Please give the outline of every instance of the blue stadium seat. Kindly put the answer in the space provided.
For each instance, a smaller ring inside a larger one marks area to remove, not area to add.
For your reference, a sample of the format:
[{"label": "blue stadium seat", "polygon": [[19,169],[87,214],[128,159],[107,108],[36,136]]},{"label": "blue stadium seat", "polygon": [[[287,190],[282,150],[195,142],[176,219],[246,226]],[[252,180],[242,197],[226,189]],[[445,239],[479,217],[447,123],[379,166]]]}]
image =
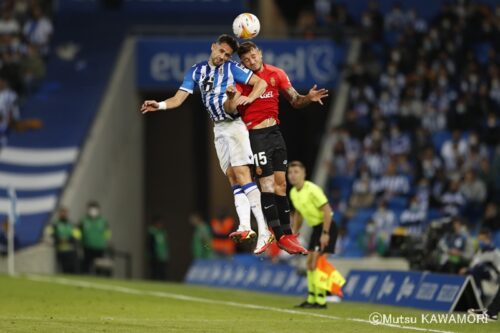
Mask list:
[{"label": "blue stadium seat", "polygon": [[439,131],[435,132],[432,136],[432,141],[436,152],[440,152],[441,148],[445,141],[446,141],[451,138],[451,134],[449,131],[443,130],[444,131]]},{"label": "blue stadium seat", "polygon": [[496,247],[499,248],[500,248],[500,231],[497,231],[493,236],[493,241]]},{"label": "blue stadium seat", "polygon": [[392,210],[402,210],[407,208],[408,206],[408,198],[401,196],[395,196],[397,197],[393,197],[387,201],[387,208],[391,209]]}]

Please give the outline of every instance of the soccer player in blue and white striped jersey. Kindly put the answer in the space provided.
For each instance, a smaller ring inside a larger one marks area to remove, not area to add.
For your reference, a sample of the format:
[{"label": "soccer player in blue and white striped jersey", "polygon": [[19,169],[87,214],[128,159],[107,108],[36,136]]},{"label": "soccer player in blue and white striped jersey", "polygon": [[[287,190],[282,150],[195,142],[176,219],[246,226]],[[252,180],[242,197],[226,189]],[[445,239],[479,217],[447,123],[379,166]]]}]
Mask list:
[{"label": "soccer player in blue and white striped jersey", "polygon": [[248,131],[245,125],[238,115],[233,116],[225,113],[223,105],[227,98],[226,89],[238,83],[252,85],[253,89],[249,96],[242,96],[237,100],[238,105],[246,105],[251,103],[265,91],[267,83],[247,69],[230,59],[233,53],[237,51],[239,45],[234,37],[227,35],[221,35],[211,47],[211,54],[208,60],[193,65],[186,73],[182,84],[174,96],[163,101],[146,100],[141,107],[141,112],[144,113],[175,108],[180,106],[194,90],[196,86],[200,89],[202,101],[210,117],[214,123],[214,142],[222,171],[226,174],[233,189],[236,209],[240,222],[238,230],[229,237],[237,241],[254,238],[257,234],[250,228],[250,209],[257,220],[259,231],[259,238],[254,252],[259,253],[273,241],[273,236],[269,231],[262,212],[260,192],[256,184],[252,181],[249,165],[253,164],[253,155],[250,144]]}]

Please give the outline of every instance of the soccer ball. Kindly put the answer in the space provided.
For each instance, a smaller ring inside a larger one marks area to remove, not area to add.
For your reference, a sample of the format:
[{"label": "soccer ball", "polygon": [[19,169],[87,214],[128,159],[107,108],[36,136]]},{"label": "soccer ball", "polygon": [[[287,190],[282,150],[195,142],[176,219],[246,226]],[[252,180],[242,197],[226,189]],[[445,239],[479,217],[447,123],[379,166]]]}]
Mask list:
[{"label": "soccer ball", "polygon": [[233,22],[233,31],[236,37],[244,39],[250,39],[255,37],[259,34],[260,28],[260,23],[258,18],[254,15],[250,13],[243,13],[238,15]]}]

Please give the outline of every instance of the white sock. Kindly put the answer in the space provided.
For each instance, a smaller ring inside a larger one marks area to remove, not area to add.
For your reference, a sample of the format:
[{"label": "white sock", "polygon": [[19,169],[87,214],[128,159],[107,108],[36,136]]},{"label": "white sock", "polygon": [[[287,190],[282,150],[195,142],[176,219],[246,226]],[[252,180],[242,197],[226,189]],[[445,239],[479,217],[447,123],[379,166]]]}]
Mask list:
[{"label": "white sock", "polygon": [[254,182],[252,182],[242,186],[242,188],[248,199],[253,214],[256,219],[260,236],[262,234],[268,231],[268,227],[263,214],[261,204],[261,194],[257,186]]},{"label": "white sock", "polygon": [[239,225],[239,229],[247,230],[251,230],[250,217],[250,203],[247,197],[239,185],[235,185],[233,188],[234,200],[235,206],[239,219],[240,223]]}]

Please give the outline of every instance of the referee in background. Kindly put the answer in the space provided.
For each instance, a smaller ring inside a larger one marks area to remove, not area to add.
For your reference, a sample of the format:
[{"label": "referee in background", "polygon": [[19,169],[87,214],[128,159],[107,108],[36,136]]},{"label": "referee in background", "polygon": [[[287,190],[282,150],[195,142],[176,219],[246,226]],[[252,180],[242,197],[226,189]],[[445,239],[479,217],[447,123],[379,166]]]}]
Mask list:
[{"label": "referee in background", "polygon": [[292,226],[293,233],[297,234],[304,220],[313,228],[308,247],[307,264],[308,298],[296,307],[302,308],[321,309],[326,308],[326,290],[319,288],[315,285],[315,272],[317,265],[318,258],[324,253],[334,253],[338,230],[336,224],[333,220],[333,212],[326,196],[321,188],[312,182],[306,180],[306,170],[304,164],[298,161],[291,161],[287,172],[289,183],[293,186],[290,192],[290,199],[295,209]]}]

